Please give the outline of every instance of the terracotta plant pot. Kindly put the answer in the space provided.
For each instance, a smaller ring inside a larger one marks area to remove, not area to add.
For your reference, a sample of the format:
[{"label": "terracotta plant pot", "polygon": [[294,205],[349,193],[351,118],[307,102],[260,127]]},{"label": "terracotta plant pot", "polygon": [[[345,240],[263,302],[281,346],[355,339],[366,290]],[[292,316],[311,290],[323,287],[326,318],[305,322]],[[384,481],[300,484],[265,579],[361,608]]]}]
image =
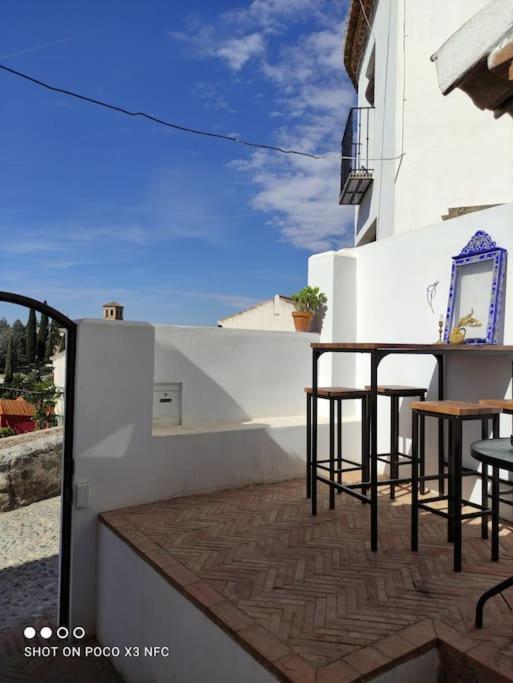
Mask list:
[{"label": "terracotta plant pot", "polygon": [[306,311],[293,311],[292,314],[295,326],[296,331],[301,332],[305,332],[309,331],[311,321],[313,317],[313,313]]}]

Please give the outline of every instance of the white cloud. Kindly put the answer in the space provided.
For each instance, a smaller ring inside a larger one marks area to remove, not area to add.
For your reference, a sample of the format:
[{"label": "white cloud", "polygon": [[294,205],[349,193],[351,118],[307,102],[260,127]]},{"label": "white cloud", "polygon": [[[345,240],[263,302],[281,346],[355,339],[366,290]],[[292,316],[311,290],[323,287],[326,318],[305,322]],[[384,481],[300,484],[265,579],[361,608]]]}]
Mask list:
[{"label": "white cloud", "polygon": [[[280,124],[271,142],[278,145],[329,157],[321,161],[256,151],[249,157],[231,164],[253,189],[252,207],[265,213],[284,239],[298,247],[313,250],[336,248],[352,243],[352,210],[338,205],[340,162],[338,154],[340,139],[348,108],[353,104],[355,93],[344,72],[342,59],[343,23],[343,4],[320,0],[253,0],[248,6],[235,9],[220,15],[217,22],[207,26],[195,25],[190,37],[201,56],[224,60],[229,69],[239,74],[253,62],[251,76],[260,90],[263,82],[271,89],[272,105],[267,114],[270,120]],[[291,26],[295,26],[295,42],[288,41],[286,34]]]},{"label": "white cloud", "polygon": [[263,36],[259,33],[253,33],[239,38],[235,38],[228,41],[221,47],[215,50],[215,54],[222,59],[226,61],[230,68],[236,71],[240,71],[245,64],[252,58],[262,55],[265,50]]}]

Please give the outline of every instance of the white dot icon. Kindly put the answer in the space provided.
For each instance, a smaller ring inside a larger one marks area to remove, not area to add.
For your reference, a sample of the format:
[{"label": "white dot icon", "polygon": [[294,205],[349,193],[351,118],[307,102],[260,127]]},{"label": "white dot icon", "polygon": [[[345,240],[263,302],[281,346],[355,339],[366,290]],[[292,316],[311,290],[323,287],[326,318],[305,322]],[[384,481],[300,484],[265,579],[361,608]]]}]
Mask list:
[{"label": "white dot icon", "polygon": [[35,629],[33,627],[29,626],[24,629],[24,637],[28,639],[31,639],[35,637],[36,633]]},{"label": "white dot icon", "polygon": [[78,626],[73,629],[73,635],[76,639],[80,639],[84,638],[85,634],[85,630],[82,626]]},{"label": "white dot icon", "polygon": [[61,639],[65,639],[68,637],[69,633],[68,629],[63,626],[59,626],[56,632],[57,637]]},{"label": "white dot icon", "polygon": [[42,628],[41,627],[40,634],[43,639],[47,639],[51,638],[52,634],[52,629],[46,626]]}]

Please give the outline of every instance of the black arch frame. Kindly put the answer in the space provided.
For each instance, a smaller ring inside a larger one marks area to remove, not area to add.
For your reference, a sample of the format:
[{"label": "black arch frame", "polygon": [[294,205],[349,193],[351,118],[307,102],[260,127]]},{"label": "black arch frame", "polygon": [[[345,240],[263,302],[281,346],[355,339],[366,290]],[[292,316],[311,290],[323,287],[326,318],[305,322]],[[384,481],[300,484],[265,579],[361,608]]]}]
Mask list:
[{"label": "black arch frame", "polygon": [[0,301],[33,309],[38,312],[47,315],[67,331],[66,346],[65,403],[63,446],[63,466],[61,500],[62,501],[61,512],[60,567],[59,582],[59,604],[58,609],[59,625],[68,626],[70,619],[71,546],[74,462],[73,454],[74,430],[75,390],[77,335],[77,324],[62,313],[47,304],[23,295],[4,291],[0,291]]}]

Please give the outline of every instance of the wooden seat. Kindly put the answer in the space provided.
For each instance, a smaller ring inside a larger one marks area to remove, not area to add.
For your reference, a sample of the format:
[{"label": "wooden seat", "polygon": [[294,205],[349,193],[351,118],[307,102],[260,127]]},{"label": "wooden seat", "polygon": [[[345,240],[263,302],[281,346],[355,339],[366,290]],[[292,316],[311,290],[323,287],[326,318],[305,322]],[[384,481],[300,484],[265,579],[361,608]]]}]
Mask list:
[{"label": "wooden seat", "polygon": [[479,402],[480,405],[496,408],[502,412],[509,414],[513,414],[513,399],[481,399]]},{"label": "wooden seat", "polygon": [[[352,398],[359,399],[363,398],[370,393],[365,389],[342,387],[318,387],[317,391],[318,397],[324,398],[343,399],[350,399]],[[313,391],[312,387],[305,387],[305,393],[311,395]]]},{"label": "wooden seat", "polygon": [[[378,395],[397,397],[421,396],[427,394],[427,388],[421,387],[416,387],[404,385],[380,385],[377,389]],[[370,391],[371,387],[366,385],[365,389]]]},{"label": "wooden seat", "polygon": [[475,417],[493,415],[498,414],[499,409],[494,407],[469,402],[449,400],[444,400],[440,401],[417,401],[410,404],[410,409],[423,413],[429,413],[435,415],[444,415],[460,417],[464,417],[471,416]]}]

